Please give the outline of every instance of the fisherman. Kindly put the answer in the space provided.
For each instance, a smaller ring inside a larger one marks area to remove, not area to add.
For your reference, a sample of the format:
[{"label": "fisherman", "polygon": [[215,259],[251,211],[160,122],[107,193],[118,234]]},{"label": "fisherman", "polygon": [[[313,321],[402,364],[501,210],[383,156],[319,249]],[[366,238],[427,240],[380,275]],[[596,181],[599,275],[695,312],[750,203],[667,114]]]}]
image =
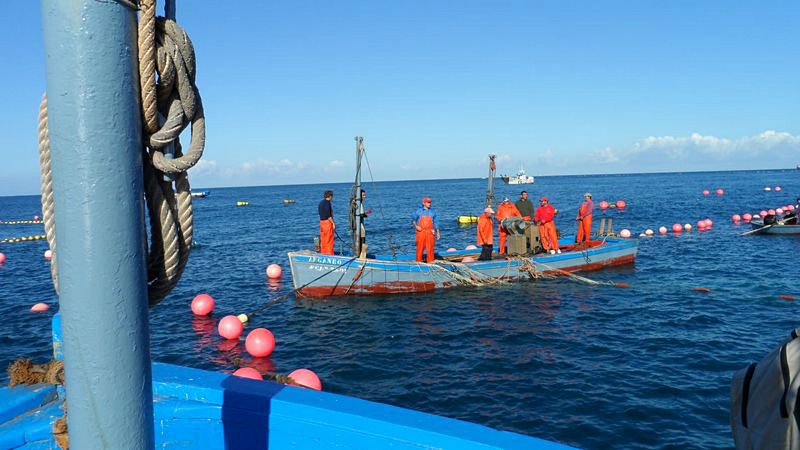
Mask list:
[{"label": "fisherman", "polygon": [[522,190],[520,194],[520,199],[514,204],[522,216],[525,221],[530,221],[534,215],[534,207],[531,201],[529,200],[527,191]]},{"label": "fisherman", "polygon": [[584,194],[584,200],[580,205],[578,213],[575,220],[578,221],[578,229],[576,237],[576,243],[587,243],[591,238],[592,215],[594,206],[591,193],[588,192]]},{"label": "fisherman", "polygon": [[561,253],[558,242],[556,229],[554,223],[554,219],[556,212],[555,208],[550,204],[547,197],[541,197],[540,201],[540,205],[536,210],[534,218],[539,227],[539,231],[542,244],[545,250],[552,254]]},{"label": "fisherman", "polygon": [[431,207],[431,200],[428,196],[422,199],[422,206],[416,211],[412,217],[412,222],[416,231],[416,261],[422,261],[424,251],[426,254],[426,262],[431,263],[434,259],[434,248],[435,240],[440,239],[440,233],[438,219],[435,212]]},{"label": "fisherman", "polygon": [[784,223],[788,225],[796,225],[800,224],[800,197],[798,197],[794,206],[794,211],[790,212],[784,216]]},{"label": "fisherman", "polygon": [[477,242],[482,248],[481,254],[477,260],[491,260],[493,251],[493,219],[492,215],[496,213],[491,207],[486,207],[483,214],[479,216],[477,224]]},{"label": "fisherman", "polygon": [[333,190],[325,190],[323,200],[319,203],[318,210],[320,218],[320,254],[334,255],[334,241],[335,223],[333,217],[333,213],[331,201],[333,196]]},{"label": "fisherman", "polygon": [[499,241],[499,247],[498,251],[501,255],[506,253],[505,243],[508,232],[502,225],[502,220],[507,218],[516,216],[518,217],[522,217],[522,215],[515,205],[510,201],[508,197],[505,197],[500,205],[498,205],[496,217],[498,221]]}]

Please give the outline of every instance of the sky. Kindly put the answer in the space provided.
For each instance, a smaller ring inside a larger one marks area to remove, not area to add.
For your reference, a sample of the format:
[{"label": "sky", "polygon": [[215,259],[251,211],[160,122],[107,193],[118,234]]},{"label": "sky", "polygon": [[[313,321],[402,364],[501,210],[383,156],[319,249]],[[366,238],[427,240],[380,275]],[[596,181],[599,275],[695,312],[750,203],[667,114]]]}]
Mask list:
[{"label": "sky", "polygon": [[[488,0],[318,1],[249,1],[221,2],[177,0],[177,18],[194,42],[198,67],[197,82],[206,112],[207,142],[203,160],[189,172],[193,186],[210,187],[347,182],[353,178],[356,135],[364,136],[370,167],[375,181],[481,177],[487,174],[487,154],[498,154],[498,173],[514,173],[522,166],[533,176],[609,173],[790,168],[800,163],[800,2],[763,0],[583,1]],[[39,178],[36,123],[38,103],[46,87],[39,1],[20,1],[0,15],[0,188],[0,195],[38,194]]]}]

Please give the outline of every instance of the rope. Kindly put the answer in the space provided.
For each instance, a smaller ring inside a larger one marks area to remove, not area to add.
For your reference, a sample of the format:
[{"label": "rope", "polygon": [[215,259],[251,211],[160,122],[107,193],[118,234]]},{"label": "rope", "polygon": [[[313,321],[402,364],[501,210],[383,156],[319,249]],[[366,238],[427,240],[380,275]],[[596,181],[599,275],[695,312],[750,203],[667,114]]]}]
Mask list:
[{"label": "rope", "polygon": [[628,287],[627,283],[618,282],[610,281],[598,281],[583,277],[562,269],[553,267],[541,262],[536,263],[550,270],[554,271],[571,278],[591,285],[606,285],[620,287]]},{"label": "rope", "polygon": [[[139,27],[139,72],[143,121],[144,142],[148,150],[143,153],[145,195],[150,221],[150,240],[147,259],[148,301],[151,307],[160,302],[177,284],[187,263],[193,235],[192,200],[187,171],[199,161],[205,145],[205,121],[201,99],[195,83],[196,62],[192,44],[187,34],[174,21],[155,16],[155,0],[141,0]],[[42,185],[42,210],[49,247],[56,256],[56,233],[54,221],[50,147],[47,125],[47,97],[42,100],[39,115],[39,142]],[[189,151],[184,156],[178,135],[191,123],[191,137]],[[58,293],[57,258],[52,258],[51,266],[54,285]],[[174,145],[174,159],[169,159],[162,151],[170,145]],[[158,113],[166,118],[163,125],[159,126]],[[165,181],[164,174],[170,174],[175,181]]]},{"label": "rope", "polygon": [[[397,259],[395,248],[391,232],[387,232],[387,236],[389,248],[394,261],[398,260]],[[383,206],[380,195],[378,193],[375,189],[375,196],[378,201],[378,211],[381,217],[382,222],[386,220],[383,213]],[[364,151],[364,158],[367,165],[368,170],[370,178],[371,188],[375,185],[374,179],[369,161],[366,151]]]},{"label": "rope", "polygon": [[[261,306],[250,313],[245,314],[248,321],[253,317],[258,314],[280,302],[287,299],[287,298],[322,278],[328,275],[339,268],[349,264],[358,258],[357,257],[353,257],[340,264],[298,288],[296,288],[284,295],[270,301]],[[339,280],[341,280],[341,276]]]}]

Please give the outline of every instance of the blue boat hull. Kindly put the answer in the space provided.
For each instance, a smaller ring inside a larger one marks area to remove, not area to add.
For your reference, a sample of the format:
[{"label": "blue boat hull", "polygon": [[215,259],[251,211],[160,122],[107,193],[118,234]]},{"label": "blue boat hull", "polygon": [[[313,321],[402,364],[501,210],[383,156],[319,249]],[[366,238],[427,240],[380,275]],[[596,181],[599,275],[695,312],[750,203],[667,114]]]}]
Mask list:
[{"label": "blue boat hull", "polygon": [[[567,251],[554,255],[545,254],[533,256],[458,263],[439,261],[429,264],[417,262],[407,255],[396,258],[382,255],[361,259],[345,255],[325,255],[308,251],[289,253],[293,282],[298,296],[317,297],[344,295],[373,295],[432,291],[462,285],[465,277],[474,281],[483,281],[495,279],[518,281],[531,279],[531,270],[544,274],[561,274],[565,271],[571,272],[598,270],[608,266],[634,263],[638,248],[638,240],[632,239],[608,238],[592,247]],[[473,251],[441,252],[440,257],[448,258],[478,255]]]}]

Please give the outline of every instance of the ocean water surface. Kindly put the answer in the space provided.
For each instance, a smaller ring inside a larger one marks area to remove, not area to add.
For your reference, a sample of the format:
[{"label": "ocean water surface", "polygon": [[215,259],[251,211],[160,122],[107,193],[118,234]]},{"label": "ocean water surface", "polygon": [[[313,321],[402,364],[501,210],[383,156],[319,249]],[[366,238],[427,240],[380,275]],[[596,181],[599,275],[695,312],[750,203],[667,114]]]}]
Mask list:
[{"label": "ocean water surface", "polygon": [[[732,224],[729,216],[792,203],[800,193],[800,171],[760,171],[542,177],[526,188],[534,199],[546,194],[560,212],[556,222],[564,234],[575,234],[574,215],[585,191],[592,191],[595,202],[624,199],[629,207],[595,214],[595,231],[601,217],[613,218],[616,231],[628,227],[636,236],[645,229],[712,218],[712,230],[641,238],[636,264],[585,274],[588,278],[629,283],[631,287],[592,286],[565,279],[408,295],[298,299],[292,295],[255,316],[248,327],[269,327],[278,341],[272,356],[252,361],[241,342],[229,343],[216,336],[215,321],[225,315],[247,313],[293,290],[286,252],[310,248],[318,229],[317,205],[325,188],[335,190],[334,206],[341,244],[348,242],[346,208],[349,184],[210,189],[210,197],[195,200],[195,248],[180,284],[167,299],[150,311],[153,360],[224,372],[232,371],[235,358],[242,358],[258,368],[285,373],[304,366],[319,373],[326,391],[397,405],[588,448],[656,449],[665,448],[730,449],[733,445],[729,425],[729,390],[732,373],[763,356],[798,325],[798,303],[777,298],[782,294],[800,296],[799,236],[740,236],[749,226]],[[436,249],[474,244],[476,228],[458,226],[456,216],[481,212],[487,182],[483,179],[365,183],[373,214],[367,219],[369,251],[389,252],[390,242],[397,252],[413,252],[411,216],[423,196],[431,196],[441,222],[442,238]],[[50,358],[50,319],[58,306],[45,259],[46,240],[0,245],[8,260],[0,270],[0,366],[22,356],[43,360]],[[28,219],[41,212],[38,196],[0,197],[0,221]],[[218,302],[212,318],[195,318],[188,308],[193,295],[209,292]],[[0,225],[0,238],[44,234],[42,225]],[[285,275],[280,282],[266,282],[264,270],[269,263],[281,263]],[[496,194],[516,200],[522,187],[498,184]],[[43,300],[53,307],[47,314],[30,314],[29,306]],[[762,190],[780,184],[782,192]],[[694,287],[710,288],[708,293],[692,291]],[[250,201],[249,206],[236,207],[239,200]],[[713,194],[716,188],[726,189],[723,196]]]}]

